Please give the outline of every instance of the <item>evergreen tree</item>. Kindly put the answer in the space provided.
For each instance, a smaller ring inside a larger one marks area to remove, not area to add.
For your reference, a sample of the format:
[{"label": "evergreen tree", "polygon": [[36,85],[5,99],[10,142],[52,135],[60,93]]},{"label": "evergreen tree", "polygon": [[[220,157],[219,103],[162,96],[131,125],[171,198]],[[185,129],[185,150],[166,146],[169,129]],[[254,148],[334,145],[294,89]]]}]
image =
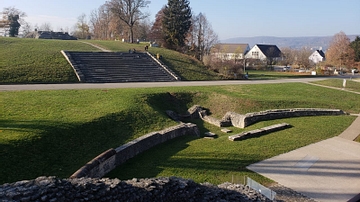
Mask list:
[{"label": "evergreen tree", "polygon": [[350,43],[350,46],[354,49],[355,55],[355,60],[356,62],[360,62],[360,38],[358,35],[354,41]]},{"label": "evergreen tree", "polygon": [[190,4],[188,0],[168,0],[168,4],[165,6],[163,19],[162,22],[164,35],[165,45],[169,48],[173,49],[178,50],[182,47],[184,47],[186,42],[186,36],[191,26],[191,19],[192,15],[191,13],[191,9],[189,5]]},{"label": "evergreen tree", "polygon": [[9,26],[9,36],[12,37],[16,37],[19,33],[19,29],[21,25],[22,24],[26,24],[26,22],[21,18],[26,17],[26,14],[18,9],[17,9],[14,7],[8,7],[3,9],[2,15],[3,20],[7,19],[7,23]]},{"label": "evergreen tree", "polygon": [[18,35],[19,29],[21,25],[20,24],[18,21],[19,19],[19,15],[10,15],[9,14],[8,19],[10,23],[10,28],[9,33],[10,37],[14,37]]}]

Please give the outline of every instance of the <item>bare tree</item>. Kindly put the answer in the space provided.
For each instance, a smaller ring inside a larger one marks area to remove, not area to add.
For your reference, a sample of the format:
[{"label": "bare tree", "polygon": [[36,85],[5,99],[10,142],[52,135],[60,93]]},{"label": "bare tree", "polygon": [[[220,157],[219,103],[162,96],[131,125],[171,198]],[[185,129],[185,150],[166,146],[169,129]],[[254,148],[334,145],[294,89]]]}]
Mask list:
[{"label": "bare tree", "polygon": [[78,21],[76,25],[76,27],[75,34],[74,34],[77,38],[84,39],[88,38],[88,37],[90,34],[89,26],[86,21],[86,16],[87,15],[83,14],[78,17]]},{"label": "bare tree", "polygon": [[144,0],[110,0],[112,1],[108,2],[111,12],[128,26],[130,34],[129,39],[130,37],[130,42],[133,43],[134,41],[134,36],[133,29],[136,23],[141,20],[146,18],[150,15],[149,14],[141,12],[140,8],[141,9],[145,7],[149,4],[150,4],[150,1]]},{"label": "bare tree", "polygon": [[350,66],[354,61],[355,54],[353,49],[351,48],[350,44],[350,40],[346,35],[344,32],[340,32],[336,34],[335,34],[326,53],[326,57],[327,61],[334,65],[339,67],[341,68],[344,66]]},{"label": "bare tree", "polygon": [[312,51],[311,50],[304,47],[302,49],[298,50],[295,51],[295,57],[296,61],[295,61],[299,68],[309,68],[311,66],[310,62],[309,57],[312,53]]},{"label": "bare tree", "polygon": [[24,22],[22,26],[22,32],[24,37],[33,31],[33,29],[30,23]]},{"label": "bare tree", "polygon": [[309,49],[305,47],[303,47],[300,49],[293,49],[286,47],[288,48],[282,48],[281,50],[282,56],[282,60],[280,63],[287,66],[290,65],[294,65],[294,67],[301,68],[307,68],[311,67],[311,63],[309,59],[309,57],[312,53],[313,52]]},{"label": "bare tree", "polygon": [[155,17],[155,21],[152,26],[151,29],[149,36],[150,40],[155,41],[160,44],[163,44],[164,42],[164,37],[163,32],[162,21],[163,19],[165,6],[163,6],[161,10],[157,13]]},{"label": "bare tree", "polygon": [[108,4],[104,4],[97,9],[92,11],[90,17],[90,24],[92,33],[94,38],[97,39],[110,39],[115,36],[113,35],[119,34],[118,25],[117,21],[112,15],[109,8]]},{"label": "bare tree", "polygon": [[294,57],[295,59],[295,54],[294,50],[288,47],[286,47],[281,49],[282,54],[282,58],[283,58],[281,62],[282,64],[287,66],[293,64],[295,60]]},{"label": "bare tree", "polygon": [[188,39],[191,44],[191,46],[195,46],[192,48],[195,49],[196,57],[200,60],[202,60],[204,55],[210,54],[210,50],[213,46],[219,42],[217,34],[213,31],[211,24],[208,21],[205,14],[199,13],[199,15],[195,16],[193,14],[192,21],[192,26],[189,33]]},{"label": "bare tree", "polygon": [[146,19],[139,21],[135,27],[134,34],[135,37],[142,40],[147,40],[150,34],[151,28],[151,23]]},{"label": "bare tree", "polygon": [[52,27],[50,23],[48,22],[43,23],[41,26],[40,24],[39,31],[52,31]]}]

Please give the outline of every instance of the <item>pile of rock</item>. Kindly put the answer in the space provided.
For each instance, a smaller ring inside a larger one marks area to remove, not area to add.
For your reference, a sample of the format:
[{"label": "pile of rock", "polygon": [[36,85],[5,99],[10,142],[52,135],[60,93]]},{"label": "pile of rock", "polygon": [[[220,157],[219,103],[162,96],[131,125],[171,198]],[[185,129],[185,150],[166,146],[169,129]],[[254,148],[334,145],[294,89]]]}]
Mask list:
[{"label": "pile of rock", "polygon": [[24,181],[20,181],[15,183],[0,185],[0,201],[93,201],[174,201],[241,201],[271,201],[262,195],[246,186],[226,183],[216,186],[208,183],[202,184],[198,184],[191,180],[187,180],[175,177],[165,178],[137,179],[122,181],[115,179],[101,178],[103,179],[87,178],[63,179],[59,179],[55,177],[39,177],[34,180]]}]

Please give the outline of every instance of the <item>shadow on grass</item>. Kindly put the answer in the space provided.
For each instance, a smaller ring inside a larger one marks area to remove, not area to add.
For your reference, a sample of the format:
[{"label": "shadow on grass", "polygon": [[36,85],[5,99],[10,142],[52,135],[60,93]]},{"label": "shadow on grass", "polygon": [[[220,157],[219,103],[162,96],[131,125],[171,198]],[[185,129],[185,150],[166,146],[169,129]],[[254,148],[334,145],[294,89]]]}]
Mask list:
[{"label": "shadow on grass", "polygon": [[163,111],[165,114],[165,110],[171,110],[179,114],[183,114],[188,110],[187,105],[188,103],[192,103],[194,95],[191,93],[184,93],[178,92],[174,93],[166,92],[168,93],[163,93],[147,94],[146,96],[146,100],[150,107],[157,111]]},{"label": "shadow on grass", "polygon": [[39,120],[35,121],[10,121],[12,120],[1,121],[2,131],[2,135],[9,134],[13,131],[21,131],[26,134],[30,134],[28,138],[21,138],[21,140],[9,140],[7,144],[0,144],[0,184],[18,180],[31,179],[40,176],[57,176],[62,178],[66,178],[93,158],[102,152],[110,148],[119,146],[129,141],[129,139],[134,137],[134,131],[137,124],[129,124],[133,117],[131,113],[125,112],[110,114],[87,123],[71,123],[44,121]]},{"label": "shadow on grass", "polygon": [[176,176],[188,178],[191,175],[195,176],[195,173],[187,173],[185,172],[191,170],[195,172],[199,172],[199,175],[211,175],[217,172],[252,172],[244,168],[248,165],[257,162],[258,158],[245,159],[239,160],[239,157],[235,154],[228,154],[224,155],[219,153],[220,158],[206,152],[196,152],[191,155],[187,155],[180,152],[188,148],[190,142],[198,139],[197,137],[189,135],[177,138],[152,148],[127,161],[106,175],[106,177],[117,178],[123,180],[135,178],[150,178],[160,175],[165,168],[168,172],[172,172],[165,175],[170,176]]}]

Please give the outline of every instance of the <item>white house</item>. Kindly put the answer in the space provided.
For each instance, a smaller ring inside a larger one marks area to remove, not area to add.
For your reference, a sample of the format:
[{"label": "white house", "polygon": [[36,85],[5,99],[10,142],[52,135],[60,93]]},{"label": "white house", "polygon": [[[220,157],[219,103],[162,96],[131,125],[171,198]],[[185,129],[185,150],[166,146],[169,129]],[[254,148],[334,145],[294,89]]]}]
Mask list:
[{"label": "white house", "polygon": [[257,59],[265,61],[266,60],[277,60],[281,59],[281,52],[279,48],[275,45],[257,44],[246,53],[245,58],[250,59]]},{"label": "white house", "polygon": [[309,57],[309,60],[315,63],[315,64],[320,62],[325,61],[325,55],[323,51],[321,50],[316,50],[316,51],[312,53]]},{"label": "white house", "polygon": [[219,43],[221,44],[216,44],[212,49],[211,51],[213,55],[218,58],[224,60],[232,60],[243,59],[245,55],[250,49],[249,45],[247,44],[231,44]]}]

